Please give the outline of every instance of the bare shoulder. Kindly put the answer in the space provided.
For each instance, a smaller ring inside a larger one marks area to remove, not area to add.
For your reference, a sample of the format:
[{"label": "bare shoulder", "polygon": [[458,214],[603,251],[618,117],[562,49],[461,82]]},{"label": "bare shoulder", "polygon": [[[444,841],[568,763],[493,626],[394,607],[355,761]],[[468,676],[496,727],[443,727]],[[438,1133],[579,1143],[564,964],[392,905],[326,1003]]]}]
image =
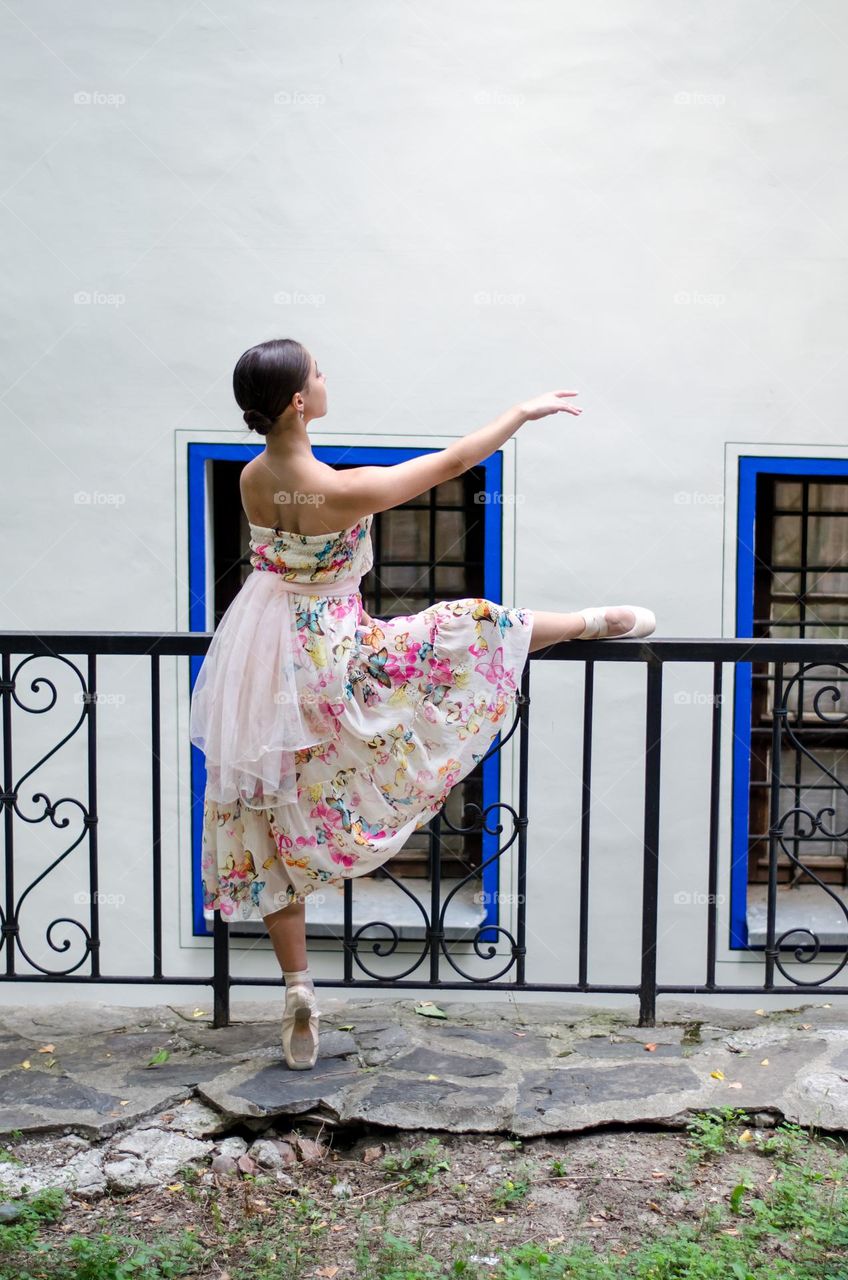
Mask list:
[{"label": "bare shoulder", "polygon": [[240,488],[242,505],[249,521],[260,526],[309,535],[335,531],[347,527],[355,520],[345,499],[340,474],[331,467],[315,458],[293,460],[287,463],[259,455],[246,463],[240,474]]}]

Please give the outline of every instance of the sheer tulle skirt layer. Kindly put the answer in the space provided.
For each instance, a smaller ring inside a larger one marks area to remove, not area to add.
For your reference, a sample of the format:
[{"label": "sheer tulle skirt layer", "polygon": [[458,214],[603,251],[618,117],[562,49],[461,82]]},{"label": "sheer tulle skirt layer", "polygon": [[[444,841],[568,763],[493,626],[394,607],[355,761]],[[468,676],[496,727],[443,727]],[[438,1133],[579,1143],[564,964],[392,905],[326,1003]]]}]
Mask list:
[{"label": "sheer tulle skirt layer", "polygon": [[[207,799],[224,807],[238,802],[249,808],[265,809],[298,802],[295,751],[327,741],[336,733],[335,706],[342,694],[340,673],[333,677],[331,667],[326,668],[329,679],[318,689],[314,678],[314,655],[306,651],[297,623],[299,613],[308,615],[310,583],[299,584],[296,593],[273,572],[252,572],[218,624],[194,686],[190,716],[190,739],[206,755]],[[331,587],[322,585],[316,591],[328,596]]]}]

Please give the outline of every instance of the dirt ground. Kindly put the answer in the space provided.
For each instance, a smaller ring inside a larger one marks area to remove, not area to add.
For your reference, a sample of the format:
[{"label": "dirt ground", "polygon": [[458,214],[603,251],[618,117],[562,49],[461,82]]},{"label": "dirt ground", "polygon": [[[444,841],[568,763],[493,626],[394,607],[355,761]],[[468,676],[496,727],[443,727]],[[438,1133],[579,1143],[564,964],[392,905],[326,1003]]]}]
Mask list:
[{"label": "dirt ground", "polygon": [[[262,1245],[271,1261],[299,1244],[297,1275],[343,1278],[357,1273],[352,1258],[354,1241],[390,1232],[416,1243],[421,1251],[445,1260],[472,1251],[482,1263],[504,1248],[527,1242],[563,1245],[581,1238],[597,1249],[624,1252],[684,1222],[697,1224],[709,1206],[727,1202],[732,1189],[746,1177],[753,1195],[761,1194],[774,1176],[775,1161],[755,1148],[772,1134],[767,1130],[749,1130],[749,1145],[720,1154],[697,1166],[685,1162],[691,1141],[685,1131],[605,1128],[586,1134],[528,1139],[419,1132],[334,1132],[316,1122],[289,1129],[279,1124],[273,1136],[292,1142],[299,1158],[283,1172],[271,1172],[242,1158],[241,1167],[222,1175],[202,1165],[166,1187],[88,1201],[70,1194],[64,1218],[44,1231],[44,1239],[109,1231],[150,1240],[188,1228],[213,1252],[211,1265],[195,1272],[199,1280],[227,1280],[233,1271],[240,1276],[249,1247]],[[823,1170],[846,1148],[835,1141],[812,1147],[809,1161]],[[25,1160],[47,1155],[49,1140],[8,1144]],[[430,1153],[409,1170],[385,1168],[385,1157],[403,1159],[423,1147]],[[419,1182],[403,1182],[416,1169]]]}]

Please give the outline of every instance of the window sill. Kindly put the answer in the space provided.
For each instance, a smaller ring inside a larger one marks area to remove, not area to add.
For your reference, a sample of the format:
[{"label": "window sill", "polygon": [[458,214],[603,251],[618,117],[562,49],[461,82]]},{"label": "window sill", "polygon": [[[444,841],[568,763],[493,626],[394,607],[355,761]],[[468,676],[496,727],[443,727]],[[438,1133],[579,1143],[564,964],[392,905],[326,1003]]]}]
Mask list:
[{"label": "window sill", "polygon": [[[848,920],[836,902],[818,886],[807,884],[794,889],[780,884],[777,889],[775,933],[778,937],[789,929],[807,929],[817,936],[822,946],[848,946]],[[767,910],[768,886],[764,884],[748,885],[747,923],[748,927],[748,945],[753,946],[765,946],[767,937]],[[790,951],[813,944],[808,933],[796,933],[788,936],[780,949]],[[831,890],[841,899],[846,898],[846,890],[840,885],[830,885]]]}]

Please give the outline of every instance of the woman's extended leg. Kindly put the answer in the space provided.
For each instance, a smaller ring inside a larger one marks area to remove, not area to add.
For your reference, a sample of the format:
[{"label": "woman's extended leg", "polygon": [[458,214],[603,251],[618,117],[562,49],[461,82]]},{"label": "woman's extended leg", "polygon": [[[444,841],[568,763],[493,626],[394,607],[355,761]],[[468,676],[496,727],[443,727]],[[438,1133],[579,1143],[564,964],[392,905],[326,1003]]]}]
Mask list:
[{"label": "woman's extended leg", "polygon": [[295,901],[287,906],[264,917],[264,922],[268,929],[277,958],[283,972],[304,971],[307,967],[307,954],[305,924],[305,903]]},{"label": "woman's extended leg", "polygon": [[[529,652],[550,646],[558,642],[577,639],[586,628],[585,618],[579,613],[560,613],[534,610],[531,640]],[[604,612],[612,636],[629,630],[634,625],[635,617],[632,610],[622,607],[611,607]]]}]

